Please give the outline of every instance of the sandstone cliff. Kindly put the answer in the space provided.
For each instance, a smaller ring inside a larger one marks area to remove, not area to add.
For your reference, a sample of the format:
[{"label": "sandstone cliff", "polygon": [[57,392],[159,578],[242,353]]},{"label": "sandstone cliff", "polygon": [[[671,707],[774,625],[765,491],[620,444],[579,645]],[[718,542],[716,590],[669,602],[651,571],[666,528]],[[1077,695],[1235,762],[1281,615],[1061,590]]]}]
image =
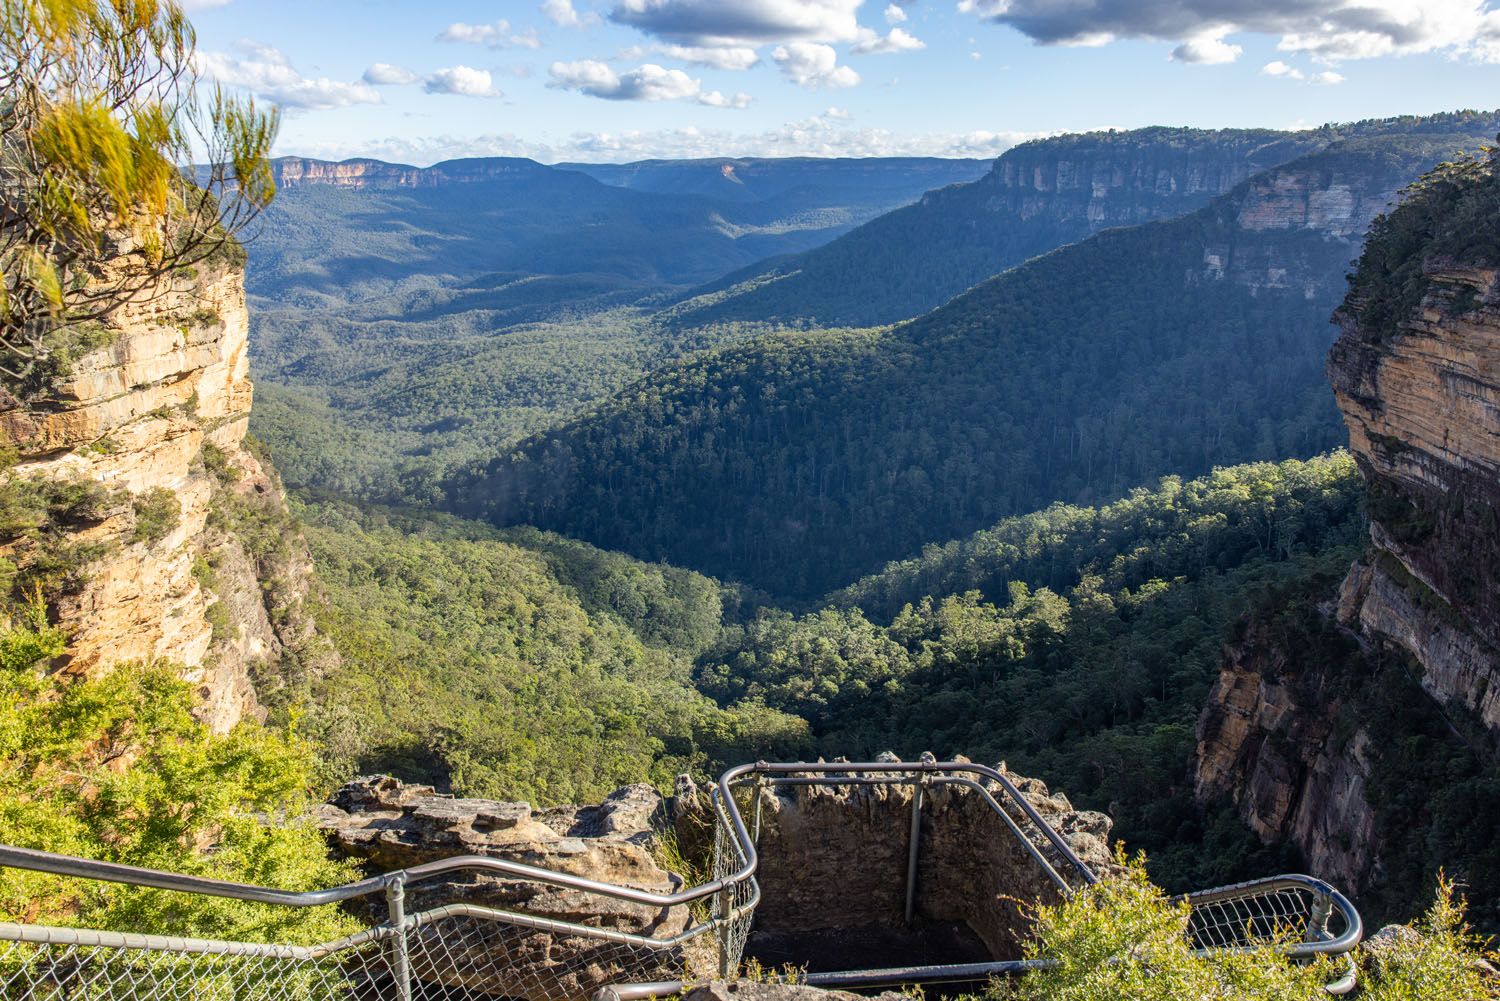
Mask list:
[{"label": "sandstone cliff", "polygon": [[[88,503],[38,509],[27,530],[0,540],[0,555],[18,570],[22,580],[42,581],[53,617],[71,635],[60,669],[90,675],[132,660],[173,662],[199,690],[206,723],[221,731],[260,713],[251,677],[295,652],[322,657],[302,606],[307,590],[307,556],[296,539],[270,524],[287,516],[279,484],[244,443],[251,403],[243,274],[237,266],[223,261],[181,270],[164,286],[119,307],[90,340],[95,346],[21,394],[0,397],[0,438],[13,453],[14,463],[4,476],[19,488],[29,484],[88,498]],[[69,564],[63,572],[41,572],[64,556]]]},{"label": "sandstone cliff", "polygon": [[1341,616],[1370,636],[1402,647],[1420,664],[1422,685],[1442,704],[1455,703],[1478,716],[1494,735],[1500,732],[1500,466],[1500,269],[1451,263],[1426,270],[1426,295],[1392,332],[1363,321],[1363,301],[1353,297],[1339,315],[1342,333],[1329,357],[1328,372],[1350,433],[1350,445],[1370,488],[1371,556],[1350,573]]},{"label": "sandstone cliff", "polygon": [[483,182],[502,178],[545,173],[553,169],[529,159],[506,157],[474,158],[445,161],[426,168],[362,158],[334,162],[289,156],[272,161],[278,188],[318,185],[352,189],[434,187],[442,184]]},{"label": "sandstone cliff", "polygon": [[[1451,827],[1487,823],[1473,796],[1491,780],[1500,739],[1500,294],[1500,270],[1490,261],[1484,234],[1496,225],[1493,167],[1473,165],[1426,186],[1375,227],[1348,296],[1334,317],[1341,330],[1326,367],[1369,493],[1370,545],[1336,590],[1330,586],[1321,614],[1359,646],[1346,661],[1312,652],[1297,637],[1275,636],[1265,621],[1251,621],[1244,639],[1226,650],[1221,675],[1200,721],[1195,776],[1200,798],[1231,798],[1248,824],[1266,840],[1290,840],[1306,854],[1309,869],[1356,890],[1394,878],[1387,857],[1402,851],[1406,868],[1446,865],[1479,882],[1491,847]],[[1445,806],[1446,782],[1470,790],[1456,810]],[[1406,704],[1392,707],[1390,690],[1404,685]],[[1430,755],[1447,770],[1437,774],[1416,755]],[[1430,783],[1418,795],[1412,781]],[[1451,250],[1469,244],[1467,256]]]}]

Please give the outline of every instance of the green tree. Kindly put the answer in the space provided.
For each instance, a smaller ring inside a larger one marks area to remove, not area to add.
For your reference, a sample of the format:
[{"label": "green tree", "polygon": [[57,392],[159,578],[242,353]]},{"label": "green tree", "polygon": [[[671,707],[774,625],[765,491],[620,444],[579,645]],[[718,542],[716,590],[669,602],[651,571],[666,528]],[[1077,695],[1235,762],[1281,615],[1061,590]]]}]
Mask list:
[{"label": "green tree", "polygon": [[[233,237],[271,200],[275,189],[268,158],[278,116],[199,85],[193,29],[174,0],[9,0],[0,10],[0,275],[0,374],[18,383],[60,361],[123,302],[161,290],[167,277],[223,255],[241,253]],[[186,169],[194,160],[208,164],[191,177]]]}]

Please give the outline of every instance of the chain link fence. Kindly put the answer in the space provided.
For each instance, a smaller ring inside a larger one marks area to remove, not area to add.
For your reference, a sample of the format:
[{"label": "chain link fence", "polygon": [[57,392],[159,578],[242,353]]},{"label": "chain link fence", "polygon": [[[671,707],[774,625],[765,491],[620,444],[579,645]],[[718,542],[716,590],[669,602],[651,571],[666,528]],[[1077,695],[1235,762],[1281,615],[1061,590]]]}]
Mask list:
[{"label": "chain link fence", "polygon": [[[781,784],[910,782],[919,774],[925,789],[953,783],[976,789],[1004,819],[1039,868],[1062,889],[1096,877],[1003,775],[980,765],[927,761],[909,764],[747,765],[724,774],[710,796],[714,824],[710,877],[699,885],[662,894],[487,857],[468,856],[428,863],[328,890],[292,893],[0,846],[0,866],[295,907],[366,901],[371,927],[340,940],[313,946],[218,941],[0,922],[0,998],[4,1001],[503,1001],[586,1001],[605,989],[620,1001],[672,994],[695,982],[736,976],[759,900],[756,845],[761,823],[759,788]],[[1348,954],[1362,934],[1358,914],[1333,887],[1305,876],[1285,876],[1191,894],[1188,935],[1196,948],[1215,951],[1275,939],[1295,957]],[[535,885],[538,892],[561,887],[598,898],[599,926],[457,901],[406,913],[407,887],[475,871]],[[804,981],[830,987],[971,980],[1022,971],[1029,962],[1006,962],[808,975]],[[606,915],[635,914],[631,930],[602,926]],[[742,817],[753,810],[753,833]]]}]

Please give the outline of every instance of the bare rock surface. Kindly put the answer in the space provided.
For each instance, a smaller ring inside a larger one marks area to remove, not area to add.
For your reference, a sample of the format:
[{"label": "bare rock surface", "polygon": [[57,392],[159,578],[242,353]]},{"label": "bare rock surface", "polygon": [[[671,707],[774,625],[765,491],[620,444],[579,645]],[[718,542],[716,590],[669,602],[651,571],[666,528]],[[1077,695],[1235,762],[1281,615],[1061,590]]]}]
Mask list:
[{"label": "bare rock surface", "polygon": [[[342,787],[322,810],[318,821],[339,853],[366,863],[372,872],[386,872],[460,855],[479,855],[655,893],[671,893],[682,887],[682,878],[660,867],[652,855],[652,822],[662,809],[662,798],[648,785],[625,786],[597,805],[534,811],[528,803],[446,796],[425,785],[408,785],[386,775],[358,779]],[[570,997],[585,998],[602,986],[624,980],[676,979],[697,958],[692,945],[652,950],[559,931],[534,930],[469,918],[445,918],[415,944],[414,970],[448,984],[506,996],[522,996],[540,978],[560,984]],[[662,907],[624,901],[592,892],[499,872],[473,870],[415,884],[407,890],[406,912],[414,914],[451,904],[468,904],[660,939],[672,937],[690,926],[688,906]],[[381,920],[384,909],[374,900],[369,918]]]},{"label": "bare rock surface", "polygon": [[[204,721],[219,732],[261,712],[250,679],[255,668],[310,640],[310,622],[301,610],[311,566],[304,546],[292,539],[291,555],[271,567],[210,516],[218,498],[230,493],[283,513],[286,507],[279,486],[243,444],[252,400],[243,273],[238,267],[208,262],[182,270],[113,311],[101,328],[99,345],[20,399],[8,393],[0,397],[0,441],[17,451],[19,461],[6,475],[94,485],[108,491],[112,503],[60,528],[64,545],[91,545],[100,556],[82,568],[54,607],[70,641],[60,667],[92,677],[128,661],[166,661],[176,665],[202,696]],[[140,538],[138,504],[161,490],[170,492],[180,508],[174,524],[160,537]],[[0,557],[24,567],[38,555],[28,539],[0,539]],[[217,472],[205,461],[212,450]]]}]

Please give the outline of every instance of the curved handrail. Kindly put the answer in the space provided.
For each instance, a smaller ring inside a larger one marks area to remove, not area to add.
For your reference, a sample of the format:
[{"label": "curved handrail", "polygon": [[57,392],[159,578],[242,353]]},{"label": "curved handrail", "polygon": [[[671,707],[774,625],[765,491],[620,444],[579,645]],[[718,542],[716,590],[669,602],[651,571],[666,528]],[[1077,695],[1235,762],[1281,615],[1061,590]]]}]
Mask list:
[{"label": "curved handrail", "polygon": [[1363,939],[1363,921],[1358,911],[1347,897],[1335,887],[1324,881],[1304,874],[1282,874],[1274,876],[1187,893],[1173,899],[1193,905],[1202,905],[1244,896],[1247,891],[1272,891],[1282,889],[1306,890],[1318,896],[1327,898],[1333,908],[1337,910],[1344,920],[1344,930],[1335,936],[1296,943],[1286,947],[1287,954],[1299,958],[1321,955],[1339,955],[1352,951]]},{"label": "curved handrail", "polygon": [[[719,781],[720,790],[726,797],[731,783],[751,774],[782,775],[812,774],[817,775],[869,773],[948,774],[967,772],[984,777],[998,784],[1006,796],[1041,832],[1082,880],[1088,884],[1097,883],[1098,877],[1020,791],[1009,778],[995,768],[968,762],[923,760],[915,762],[863,762],[769,763],[764,761],[737,766],[726,771]],[[737,823],[737,836],[746,842],[750,840],[736,805],[732,805],[732,814]]]}]

